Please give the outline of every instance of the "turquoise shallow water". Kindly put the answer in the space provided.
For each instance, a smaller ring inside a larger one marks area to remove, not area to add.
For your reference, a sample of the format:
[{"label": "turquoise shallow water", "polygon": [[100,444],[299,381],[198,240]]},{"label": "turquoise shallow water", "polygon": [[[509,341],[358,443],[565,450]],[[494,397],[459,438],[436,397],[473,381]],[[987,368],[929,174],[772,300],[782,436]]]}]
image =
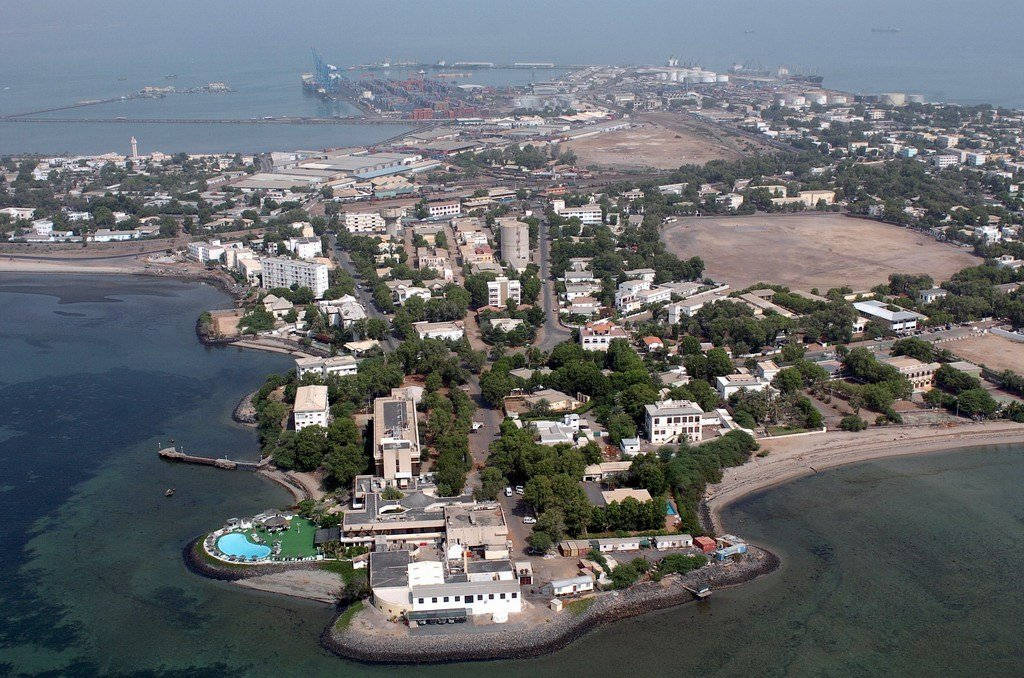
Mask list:
[{"label": "turquoise shallow water", "polygon": [[[239,589],[192,575],[182,565],[180,551],[190,538],[225,519],[288,503],[287,493],[252,474],[163,463],[154,453],[170,436],[189,449],[253,458],[256,448],[253,433],[230,422],[231,407],[269,371],[287,369],[289,360],[278,355],[201,347],[191,334],[197,312],[226,304],[226,297],[207,286],[121,277],[41,277],[2,275],[0,281],[0,531],[0,675],[123,675],[394,675],[394,667],[365,667],[338,660],[318,648],[317,638],[334,613],[328,606]],[[764,675],[768,676],[1017,675],[1024,673],[1024,648],[1018,615],[1024,601],[1016,579],[1024,543],[1024,453],[1016,446],[879,461],[821,473],[748,498],[729,509],[724,519],[733,530],[777,551],[785,563],[778,572],[741,587],[715,592],[711,600],[603,627],[555,655],[524,661],[398,669],[412,676],[509,676]]]}]

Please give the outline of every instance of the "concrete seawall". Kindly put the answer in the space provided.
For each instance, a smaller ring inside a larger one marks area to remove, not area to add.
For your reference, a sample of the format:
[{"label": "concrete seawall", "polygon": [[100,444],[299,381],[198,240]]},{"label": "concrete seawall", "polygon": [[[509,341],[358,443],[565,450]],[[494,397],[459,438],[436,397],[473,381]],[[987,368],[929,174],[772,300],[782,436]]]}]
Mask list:
[{"label": "concrete seawall", "polygon": [[684,587],[697,588],[708,586],[719,588],[743,583],[775,570],[780,560],[770,551],[751,546],[748,558],[738,563],[716,563],[684,575],[671,575],[658,582],[646,582],[625,590],[599,594],[593,604],[582,613],[562,612],[553,623],[540,624],[524,629],[496,628],[494,632],[460,631],[457,626],[444,635],[388,635],[386,644],[379,633],[361,631],[354,622],[344,629],[336,629],[334,621],[323,633],[320,641],[324,648],[341,657],[365,663],[384,664],[418,664],[527,658],[549,653],[564,647],[591,630],[608,623],[694,601],[694,595]]}]

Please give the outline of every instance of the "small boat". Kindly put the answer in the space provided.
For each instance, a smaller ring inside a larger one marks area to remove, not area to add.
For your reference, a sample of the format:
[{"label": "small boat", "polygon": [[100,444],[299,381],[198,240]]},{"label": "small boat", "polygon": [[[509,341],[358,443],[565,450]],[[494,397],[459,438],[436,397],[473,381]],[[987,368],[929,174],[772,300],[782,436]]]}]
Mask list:
[{"label": "small boat", "polygon": [[174,495],[175,489],[173,488],[167,488],[164,495],[166,497],[170,497]]}]

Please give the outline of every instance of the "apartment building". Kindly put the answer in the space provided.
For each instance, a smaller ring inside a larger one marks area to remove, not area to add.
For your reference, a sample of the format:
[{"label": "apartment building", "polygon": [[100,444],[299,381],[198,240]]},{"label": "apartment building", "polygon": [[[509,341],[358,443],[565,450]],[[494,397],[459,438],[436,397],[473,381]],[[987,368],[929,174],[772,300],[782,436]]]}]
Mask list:
[{"label": "apartment building", "polygon": [[344,213],[344,225],[345,229],[352,233],[385,232],[385,219],[378,213],[374,212],[370,213],[350,212]]},{"label": "apartment building", "polygon": [[593,203],[576,207],[566,206],[564,199],[552,200],[552,208],[555,213],[566,219],[577,217],[583,225],[597,225],[603,223],[603,217],[600,205]]},{"label": "apartment building", "polygon": [[517,305],[521,303],[521,285],[519,280],[510,279],[504,276],[500,276],[494,280],[487,283],[488,291],[488,305],[496,307],[505,307],[510,298]]},{"label": "apartment building", "polygon": [[329,286],[328,277],[328,268],[326,264],[309,262],[281,257],[265,257],[260,259],[263,279],[263,288],[267,289],[280,288],[290,288],[294,285],[303,286],[312,290],[315,298],[320,299]]},{"label": "apartment building", "polygon": [[390,484],[398,483],[404,484],[420,473],[420,448],[415,405],[413,400],[402,395],[394,395],[374,399],[374,434],[373,451],[375,474]]}]

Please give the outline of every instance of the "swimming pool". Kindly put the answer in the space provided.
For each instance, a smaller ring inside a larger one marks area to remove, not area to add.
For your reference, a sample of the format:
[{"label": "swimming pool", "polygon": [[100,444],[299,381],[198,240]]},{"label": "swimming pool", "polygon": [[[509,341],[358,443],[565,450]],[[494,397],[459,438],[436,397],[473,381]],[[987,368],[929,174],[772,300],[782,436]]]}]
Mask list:
[{"label": "swimming pool", "polygon": [[225,554],[231,556],[260,559],[265,557],[271,553],[271,548],[265,545],[255,544],[249,541],[243,533],[230,533],[220,537],[217,541],[217,546],[220,551]]},{"label": "swimming pool", "polygon": [[667,503],[666,514],[670,516],[677,515],[677,512],[675,508],[671,503]]}]

